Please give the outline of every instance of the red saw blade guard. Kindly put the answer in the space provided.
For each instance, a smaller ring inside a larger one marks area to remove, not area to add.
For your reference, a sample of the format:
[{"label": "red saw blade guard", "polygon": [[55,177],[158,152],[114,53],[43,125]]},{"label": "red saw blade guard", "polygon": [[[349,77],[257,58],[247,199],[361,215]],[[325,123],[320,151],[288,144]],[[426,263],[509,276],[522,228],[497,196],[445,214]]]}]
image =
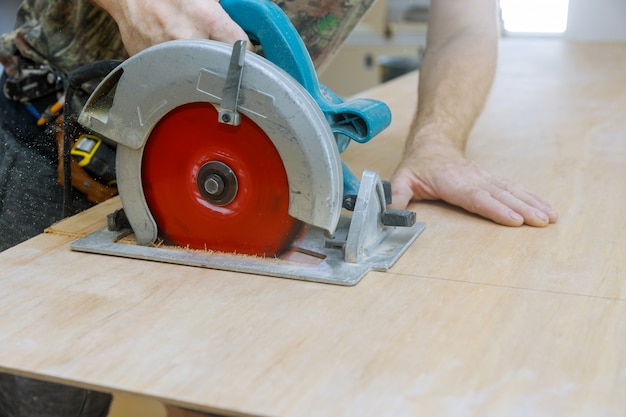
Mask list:
[{"label": "red saw blade guard", "polygon": [[302,223],[288,214],[289,200],[289,185],[282,160],[274,145],[262,129],[243,114],[239,126],[226,125],[218,122],[218,111],[211,103],[199,102],[182,105],[170,112],[160,120],[153,130],[145,146],[142,163],[142,182],[145,198],[158,226],[160,236],[168,243],[184,247],[259,256],[273,256],[287,250],[302,228]]}]

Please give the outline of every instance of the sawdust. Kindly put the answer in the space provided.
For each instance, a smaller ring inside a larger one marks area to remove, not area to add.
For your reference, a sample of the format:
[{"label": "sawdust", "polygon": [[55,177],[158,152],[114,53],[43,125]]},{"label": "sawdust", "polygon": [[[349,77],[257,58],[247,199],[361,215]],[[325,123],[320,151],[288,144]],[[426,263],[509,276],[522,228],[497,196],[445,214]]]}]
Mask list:
[{"label": "sawdust", "polygon": [[[148,246],[151,247],[173,251],[179,251],[198,254],[203,256],[212,257],[230,257],[238,259],[259,260],[257,261],[295,264],[312,265],[319,263],[323,259],[323,255],[320,259],[320,254],[311,254],[294,247],[279,256],[263,257],[265,256],[252,255],[218,251],[212,250],[207,248],[203,249],[196,249],[167,244],[164,240],[160,239]],[[72,232],[65,230],[58,229],[53,226],[44,230],[45,234],[52,234],[77,239],[83,238],[90,234],[89,232]],[[138,245],[134,233],[130,233],[119,238],[116,243],[127,245]]]},{"label": "sawdust", "polygon": [[[234,252],[227,252],[215,251],[207,248],[203,249],[195,249],[188,246],[183,247],[179,246],[166,244],[164,240],[159,239],[155,242],[148,246],[151,247],[168,250],[199,254],[204,256],[221,257],[233,257],[239,259],[246,259],[257,260],[283,263],[289,262],[276,256],[270,257],[266,257],[254,255],[242,254]],[[135,238],[134,234],[131,233],[118,239],[116,243],[132,245],[138,245]]]},{"label": "sawdust", "polygon": [[44,234],[52,234],[67,237],[73,238],[77,239],[82,238],[88,235],[88,233],[84,232],[71,232],[64,230],[56,229],[53,227],[49,227],[44,230]]}]

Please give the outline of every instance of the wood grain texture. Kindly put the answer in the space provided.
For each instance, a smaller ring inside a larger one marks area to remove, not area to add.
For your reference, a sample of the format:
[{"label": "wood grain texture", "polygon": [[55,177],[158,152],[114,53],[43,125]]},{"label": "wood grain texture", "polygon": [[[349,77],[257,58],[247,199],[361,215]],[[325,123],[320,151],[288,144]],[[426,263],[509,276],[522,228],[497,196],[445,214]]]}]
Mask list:
[{"label": "wood grain texture", "polygon": [[[557,41],[529,41],[503,40],[500,63],[492,95],[473,132],[467,152],[482,165],[524,185],[551,201],[561,214],[560,222],[545,229],[503,227],[441,203],[416,203],[412,207],[428,228],[389,273],[369,273],[357,286],[349,288],[75,253],[67,249],[73,233],[82,233],[101,225],[116,201],[54,226],[55,230],[0,254],[0,368],[17,373],[146,397],[228,415],[291,416],[491,416],[514,415],[623,416],[626,409],[626,261],[626,222],[624,218],[626,159],[626,44],[570,44]],[[415,103],[416,76],[412,74],[364,94],[387,101],[394,112],[394,125],[367,145],[352,145],[344,157],[356,172],[369,167],[389,178],[401,154],[402,144]]]}]

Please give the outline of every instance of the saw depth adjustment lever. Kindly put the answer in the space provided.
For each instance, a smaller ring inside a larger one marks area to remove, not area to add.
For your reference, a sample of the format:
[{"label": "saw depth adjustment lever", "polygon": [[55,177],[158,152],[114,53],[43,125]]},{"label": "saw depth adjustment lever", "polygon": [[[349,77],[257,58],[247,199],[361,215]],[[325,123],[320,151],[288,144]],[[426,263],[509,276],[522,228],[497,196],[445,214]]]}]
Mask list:
[{"label": "saw depth adjustment lever", "polygon": [[246,51],[246,41],[240,40],[233,45],[233,49],[220,104],[220,109],[218,113],[218,122],[230,125],[236,126],[240,125],[241,117],[237,109],[238,105]]}]

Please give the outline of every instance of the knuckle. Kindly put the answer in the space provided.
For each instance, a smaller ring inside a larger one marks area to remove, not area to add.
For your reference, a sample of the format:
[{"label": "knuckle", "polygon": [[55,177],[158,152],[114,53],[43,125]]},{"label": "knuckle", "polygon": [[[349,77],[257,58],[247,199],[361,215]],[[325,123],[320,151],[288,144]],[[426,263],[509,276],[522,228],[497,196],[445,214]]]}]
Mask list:
[{"label": "knuckle", "polygon": [[476,188],[468,191],[468,199],[466,208],[470,211],[476,213],[481,213],[488,204],[488,201],[493,198],[488,191],[483,189]]},{"label": "knuckle", "polygon": [[491,193],[493,198],[501,202],[509,202],[514,198],[512,194],[509,190],[500,188]]}]

